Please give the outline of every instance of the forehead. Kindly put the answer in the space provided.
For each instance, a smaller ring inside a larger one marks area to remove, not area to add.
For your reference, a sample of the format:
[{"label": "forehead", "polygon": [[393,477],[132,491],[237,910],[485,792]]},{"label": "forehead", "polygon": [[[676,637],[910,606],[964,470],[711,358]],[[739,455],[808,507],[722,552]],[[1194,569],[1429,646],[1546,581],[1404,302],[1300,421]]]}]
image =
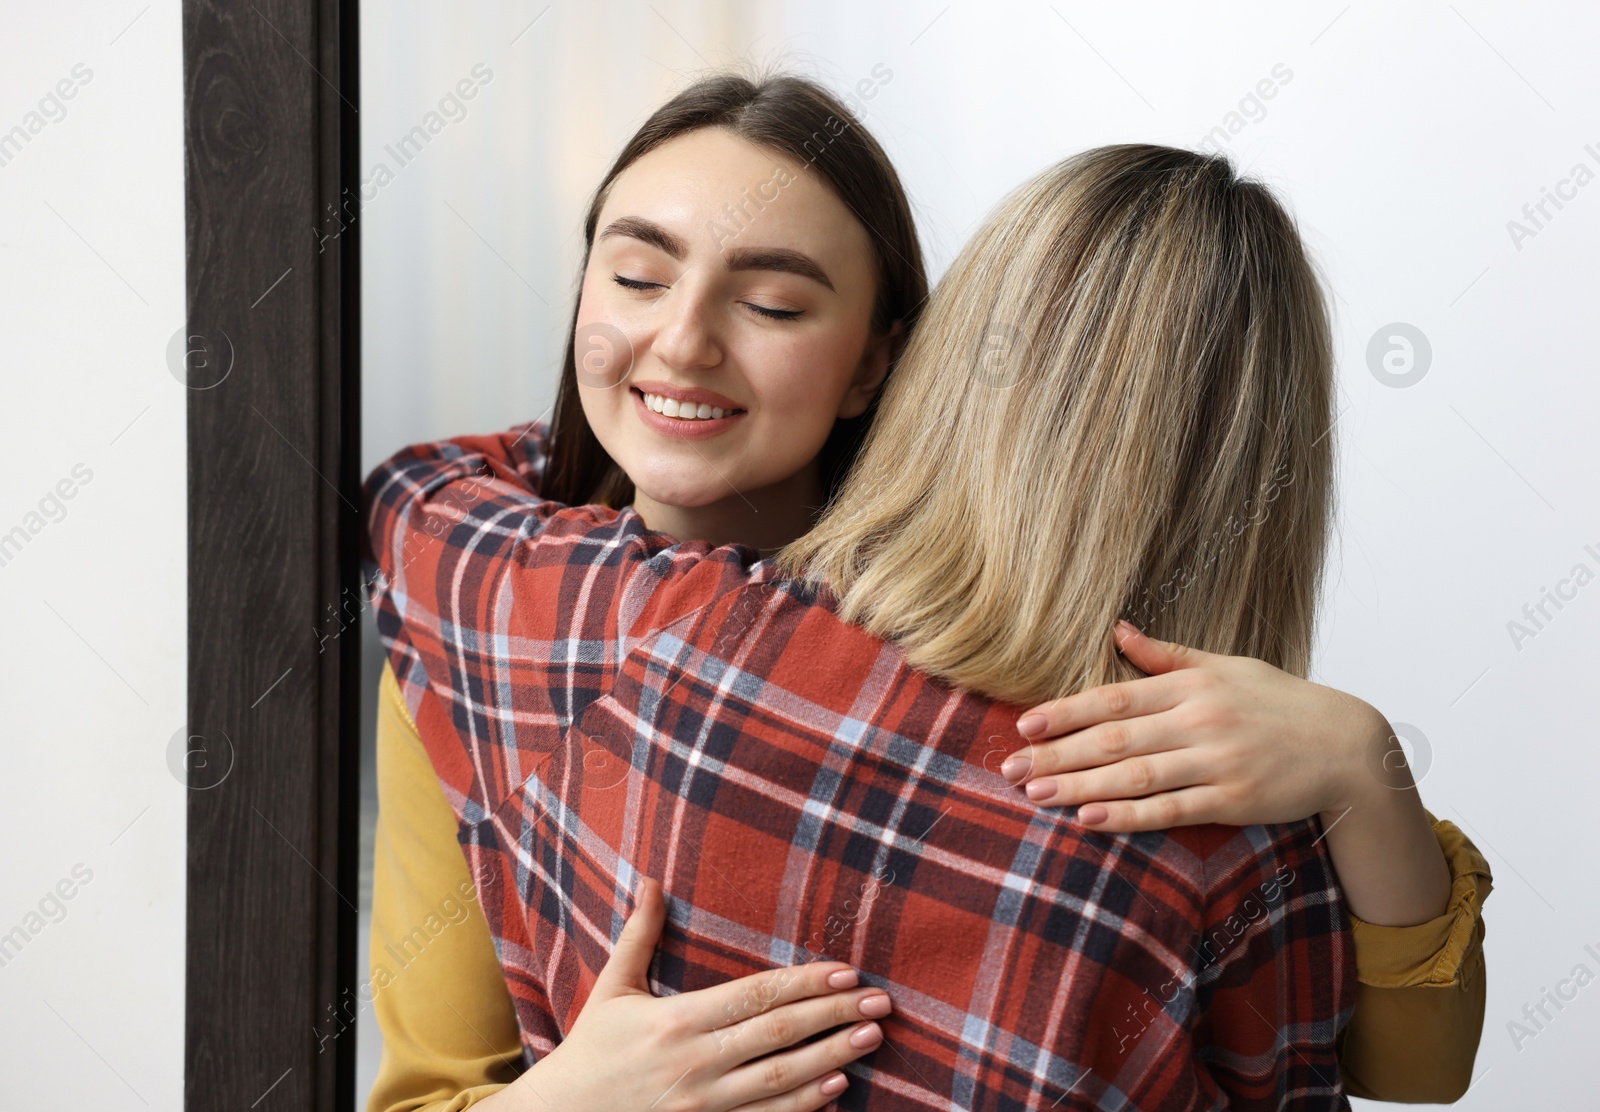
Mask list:
[{"label": "forehead", "polygon": [[719,128],[705,128],[674,138],[640,157],[615,179],[599,214],[598,231],[623,216],[640,216],[657,223],[689,242],[691,252],[718,252],[735,246],[788,248],[804,252],[828,267],[871,266],[870,241],[860,222],[824,181],[795,159]]}]

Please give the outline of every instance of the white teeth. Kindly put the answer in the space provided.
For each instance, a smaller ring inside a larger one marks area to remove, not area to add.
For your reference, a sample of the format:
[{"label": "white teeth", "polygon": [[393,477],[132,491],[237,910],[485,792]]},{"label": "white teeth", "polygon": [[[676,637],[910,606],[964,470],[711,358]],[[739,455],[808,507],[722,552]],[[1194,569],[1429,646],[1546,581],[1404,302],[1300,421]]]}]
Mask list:
[{"label": "white teeth", "polygon": [[643,394],[645,403],[652,411],[680,419],[693,420],[719,419],[733,411],[701,403],[679,402],[678,400],[648,393]]}]

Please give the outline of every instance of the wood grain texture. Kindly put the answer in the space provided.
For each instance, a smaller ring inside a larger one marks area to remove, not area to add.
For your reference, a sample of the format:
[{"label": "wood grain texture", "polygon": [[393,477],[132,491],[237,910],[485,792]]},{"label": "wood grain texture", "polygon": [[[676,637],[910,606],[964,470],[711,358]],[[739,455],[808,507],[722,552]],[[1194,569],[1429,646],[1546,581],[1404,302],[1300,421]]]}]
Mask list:
[{"label": "wood grain texture", "polygon": [[329,619],[356,590],[359,468],[359,242],[352,218],[331,222],[345,184],[357,181],[357,41],[355,0],[263,0],[234,4],[184,0],[183,24],[188,321],[191,340],[213,354],[212,369],[231,350],[231,370],[212,386],[192,377],[188,400],[189,728],[216,757],[231,751],[231,765],[218,784],[189,792],[185,1108],[349,1110],[354,1100],[357,862],[357,630]]}]

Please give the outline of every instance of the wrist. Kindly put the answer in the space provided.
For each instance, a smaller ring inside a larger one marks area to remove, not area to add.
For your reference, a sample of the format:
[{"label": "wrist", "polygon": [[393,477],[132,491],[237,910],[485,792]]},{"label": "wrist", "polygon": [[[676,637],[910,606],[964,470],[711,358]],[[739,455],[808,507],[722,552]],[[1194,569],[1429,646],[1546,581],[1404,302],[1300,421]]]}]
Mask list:
[{"label": "wrist", "polygon": [[553,1050],[536,1061],[532,1067],[519,1076],[510,1084],[472,1107],[499,1112],[547,1112],[552,1107],[573,1108],[576,1102],[577,1090],[566,1076],[567,1059],[559,1054],[562,1045],[558,1043]]}]

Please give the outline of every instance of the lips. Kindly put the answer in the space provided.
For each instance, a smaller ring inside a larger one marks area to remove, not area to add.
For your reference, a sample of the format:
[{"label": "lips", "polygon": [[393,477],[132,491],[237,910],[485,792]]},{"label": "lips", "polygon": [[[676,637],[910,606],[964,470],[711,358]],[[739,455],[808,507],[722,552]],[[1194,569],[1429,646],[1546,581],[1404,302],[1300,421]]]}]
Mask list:
[{"label": "lips", "polygon": [[649,395],[678,402],[680,406],[686,402],[696,406],[703,405],[721,409],[725,413],[744,410],[736,401],[722,394],[704,388],[676,386],[665,382],[649,380],[637,380],[630,383],[631,388],[636,394]]},{"label": "lips", "polygon": [[703,402],[682,401],[672,398],[646,392],[641,395],[647,407],[652,411],[668,417],[689,420],[719,419],[732,411]]},{"label": "lips", "polygon": [[[711,391],[694,388],[676,388],[654,383],[637,383],[630,386],[630,394],[641,421],[653,431],[675,439],[702,440],[717,436],[730,429],[746,416],[747,411],[735,405],[724,396]],[[670,415],[671,410],[677,410],[677,415]]]}]

